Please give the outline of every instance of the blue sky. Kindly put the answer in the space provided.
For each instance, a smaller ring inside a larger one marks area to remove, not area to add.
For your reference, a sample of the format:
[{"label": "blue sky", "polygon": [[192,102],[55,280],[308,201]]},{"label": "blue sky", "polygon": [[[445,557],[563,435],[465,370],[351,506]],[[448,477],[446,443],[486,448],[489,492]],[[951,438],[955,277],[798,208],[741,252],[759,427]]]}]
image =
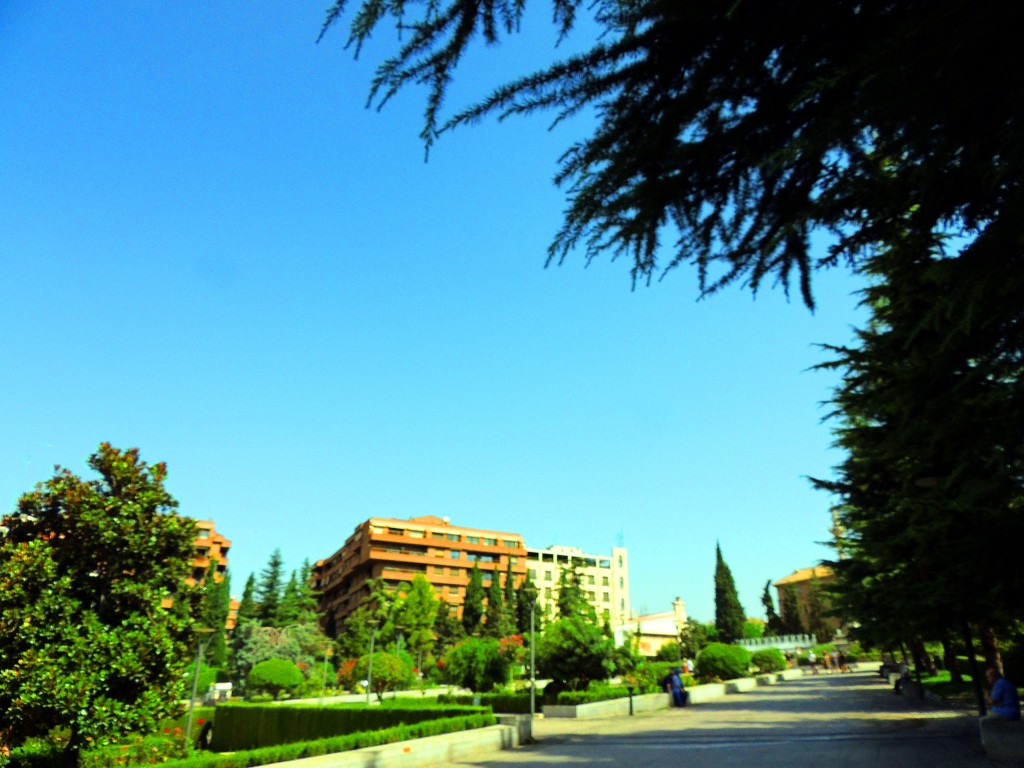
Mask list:
[{"label": "blue sky", "polygon": [[[697,618],[713,620],[714,547],[719,540],[749,614],[759,616],[762,585],[828,556],[829,497],[811,489],[805,475],[825,476],[838,460],[824,416],[834,376],[806,370],[823,358],[815,343],[845,343],[864,314],[856,308],[857,279],[839,270],[817,276],[817,312],[766,287],[756,299],[739,286],[699,302],[695,272],[684,267],[648,287],[631,288],[628,263],[571,255],[562,267],[543,268],[547,245],[559,224],[565,196],[551,183],[558,154],[587,126],[586,119],[551,130],[543,117],[477,126],[443,138],[425,164],[418,135],[424,94],[404,92],[381,112],[363,109],[377,50],[354,62],[339,30],[315,45],[326,2],[128,2],[44,4],[12,0],[0,8],[0,318],[5,340],[0,366],[0,502],[5,510],[58,464],[85,472],[84,458],[104,439],[169,464],[168,486],[187,515],[212,520],[233,542],[230,563],[236,590],[279,546],[289,568],[331,554],[367,516],[449,515],[454,524],[520,532],[529,545],[565,544],[602,554],[621,541],[630,549],[633,607],[642,611],[666,611],[677,594]],[[520,41],[473,54],[451,96],[455,106],[551,54],[549,10],[537,5]]]}]

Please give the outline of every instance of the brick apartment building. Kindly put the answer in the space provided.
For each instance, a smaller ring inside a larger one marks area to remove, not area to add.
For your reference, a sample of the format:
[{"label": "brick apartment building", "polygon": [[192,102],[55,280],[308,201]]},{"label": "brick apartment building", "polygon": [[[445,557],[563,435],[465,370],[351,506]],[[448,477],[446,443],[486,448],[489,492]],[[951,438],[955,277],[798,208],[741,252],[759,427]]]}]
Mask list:
[{"label": "brick apartment building", "polygon": [[319,609],[328,632],[333,635],[346,617],[359,606],[368,592],[367,581],[379,578],[392,587],[410,581],[417,574],[423,575],[432,585],[439,598],[456,607],[460,613],[472,568],[478,564],[487,587],[494,573],[505,574],[510,565],[517,585],[526,575],[526,552],[521,534],[455,526],[444,519],[432,515],[405,520],[373,517],[358,525],[342,547],[331,556],[316,563],[313,573],[314,587],[319,594]]}]

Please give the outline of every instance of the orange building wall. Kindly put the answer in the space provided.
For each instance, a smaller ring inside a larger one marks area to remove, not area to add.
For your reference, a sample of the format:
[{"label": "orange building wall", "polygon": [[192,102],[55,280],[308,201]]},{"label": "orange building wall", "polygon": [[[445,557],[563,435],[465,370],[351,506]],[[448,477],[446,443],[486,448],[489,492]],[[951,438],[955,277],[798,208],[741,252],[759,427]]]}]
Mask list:
[{"label": "orange building wall", "polygon": [[486,586],[490,573],[506,574],[510,562],[516,585],[526,574],[526,553],[521,534],[453,526],[441,518],[429,516],[408,519],[371,518],[358,525],[342,547],[330,557],[317,562],[313,572],[315,590],[319,593],[319,608],[329,632],[340,626],[346,616],[359,607],[368,592],[367,581],[381,577],[391,587],[409,581],[417,574],[423,575],[432,585],[438,596],[460,612],[472,568],[476,563],[484,575]]}]

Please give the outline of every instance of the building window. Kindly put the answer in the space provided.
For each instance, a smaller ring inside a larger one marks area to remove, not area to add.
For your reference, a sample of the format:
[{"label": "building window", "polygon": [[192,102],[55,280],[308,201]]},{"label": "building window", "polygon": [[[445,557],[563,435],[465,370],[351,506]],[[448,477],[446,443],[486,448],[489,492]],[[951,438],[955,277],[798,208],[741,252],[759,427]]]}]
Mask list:
[{"label": "building window", "polygon": [[516,556],[510,556],[509,559],[510,564],[514,565],[518,563],[518,557]]},{"label": "building window", "polygon": [[610,593],[606,592],[602,592],[602,602],[606,602],[604,603],[610,602]]},{"label": "building window", "polygon": [[197,538],[202,539],[209,539],[210,535],[210,529],[199,529],[198,531]]},{"label": "building window", "polygon": [[624,581],[623,577],[620,577],[619,580],[619,588],[622,589],[624,588]]},{"label": "building window", "polygon": [[372,534],[385,534],[385,528],[378,526],[370,526],[370,530]]},{"label": "building window", "polygon": [[618,567],[621,568],[623,567],[623,560],[622,555],[618,556]]},{"label": "building window", "polygon": [[450,541],[457,542],[461,540],[460,534],[447,533],[446,536],[447,540]]},{"label": "building window", "polygon": [[461,557],[461,552],[458,550],[451,550],[450,553],[450,558],[453,559],[460,559]]},{"label": "building window", "polygon": [[595,576],[593,575],[588,575],[587,579],[588,579],[587,583],[591,585],[593,585],[596,583]]},{"label": "building window", "polygon": [[484,544],[490,546],[494,546],[497,544],[497,540],[494,538],[485,538],[484,540]]},{"label": "building window", "polygon": [[410,538],[421,539],[425,538],[425,534],[424,531],[414,530],[410,530],[406,533]]},{"label": "building window", "polygon": [[544,580],[549,582],[553,580],[552,577],[552,572],[547,570],[544,574]]},{"label": "building window", "polygon": [[479,544],[480,540],[479,537],[475,536],[467,536],[466,539],[466,543],[475,544]]},{"label": "building window", "polygon": [[607,576],[603,576],[602,579],[602,586],[609,586],[610,582],[609,581],[609,577]]},{"label": "building window", "polygon": [[620,599],[620,612],[623,613],[625,612],[625,606],[624,599]]},{"label": "building window", "polygon": [[529,578],[532,580],[536,580],[537,574],[536,570],[534,569],[528,569],[527,573]]},{"label": "building window", "polygon": [[522,547],[519,542],[514,540],[503,540],[503,545],[508,548],[513,548],[517,549]]},{"label": "building window", "polygon": [[403,536],[405,533],[404,529],[394,528],[388,528],[388,534],[398,536]]},{"label": "building window", "polygon": [[611,561],[609,560],[601,560],[599,563],[599,567],[603,569],[610,569],[611,567]]},{"label": "building window", "polygon": [[596,598],[595,594],[593,591],[589,591],[588,590],[587,595],[589,601],[594,602]]},{"label": "building window", "polygon": [[552,589],[550,588],[545,588],[545,597],[550,599],[552,596]]},{"label": "building window", "polygon": [[445,534],[440,532],[432,532],[430,536],[434,539],[442,540],[445,538]]},{"label": "building window", "polygon": [[449,569],[449,574],[452,576],[459,576],[461,572],[461,569],[453,567]]}]

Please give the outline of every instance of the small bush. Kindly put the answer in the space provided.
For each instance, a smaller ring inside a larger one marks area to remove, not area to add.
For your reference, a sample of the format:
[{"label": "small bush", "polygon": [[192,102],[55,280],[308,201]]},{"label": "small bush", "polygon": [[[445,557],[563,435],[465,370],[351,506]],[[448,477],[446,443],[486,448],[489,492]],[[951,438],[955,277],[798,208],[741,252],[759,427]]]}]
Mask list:
[{"label": "small bush", "polygon": [[[530,710],[530,696],[527,692],[514,694],[502,693],[489,693],[473,695],[462,695],[440,694],[437,698],[437,703],[442,705],[446,703],[468,705],[473,704],[475,700],[479,700],[479,705],[491,707],[493,712],[505,714],[528,714]],[[541,699],[539,692],[536,701],[536,706],[540,707]]]},{"label": "small bush", "polygon": [[272,658],[255,665],[249,673],[247,683],[249,690],[266,692],[275,697],[293,690],[302,684],[304,679],[302,673],[294,663],[286,659]]},{"label": "small bush", "polygon": [[767,648],[754,652],[751,657],[751,663],[760,673],[769,673],[781,671],[786,668],[786,661],[782,652],[776,648]]},{"label": "small bush", "polygon": [[700,654],[697,659],[697,673],[701,679],[713,679],[728,680],[748,676],[751,660],[751,654],[746,649],[740,646],[717,643],[710,643]]}]

